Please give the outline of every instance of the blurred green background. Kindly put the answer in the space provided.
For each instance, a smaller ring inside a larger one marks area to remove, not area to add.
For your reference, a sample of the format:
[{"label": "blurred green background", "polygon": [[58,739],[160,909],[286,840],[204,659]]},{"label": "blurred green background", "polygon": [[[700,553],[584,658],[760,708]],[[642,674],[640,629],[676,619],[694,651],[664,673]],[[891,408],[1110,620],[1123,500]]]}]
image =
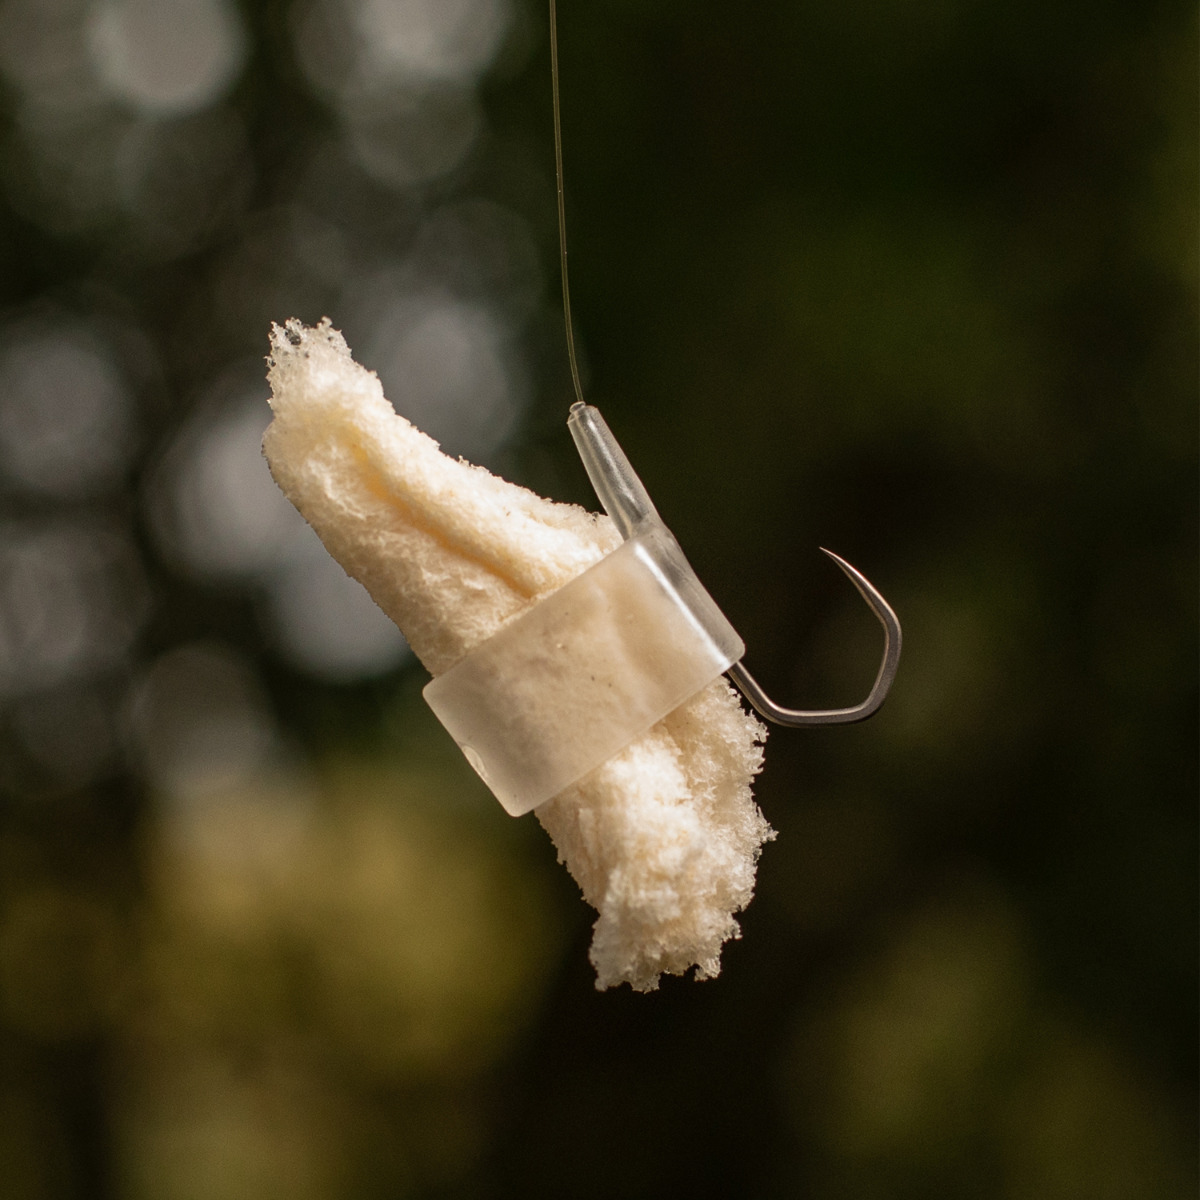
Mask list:
[{"label": "blurred green background", "polygon": [[257,450],[267,416],[263,358],[271,320],[331,317],[398,406],[446,446],[553,497],[593,504],[563,424],[570,397],[558,296],[546,11],[519,0],[2,0],[0,35],[0,1189],[3,1200],[370,1200],[401,1197],[741,1197],[1161,1200],[1194,1195],[1196,1180],[1197,23],[1190,3],[766,0],[736,7],[692,0],[564,0],[559,10],[572,282],[587,384],[697,568],[749,644],[748,664],[782,702],[836,706],[865,694],[879,654],[877,625],[817,546],[841,552],[879,584],[904,619],[905,655],[891,701],[875,721],[845,730],[773,733],[756,796],[780,835],[761,858],[758,893],[714,983],[669,979],[658,994],[595,993],[586,955],[591,917],[535,820],[510,821],[482,789],[420,702],[423,670],[275,492]]}]

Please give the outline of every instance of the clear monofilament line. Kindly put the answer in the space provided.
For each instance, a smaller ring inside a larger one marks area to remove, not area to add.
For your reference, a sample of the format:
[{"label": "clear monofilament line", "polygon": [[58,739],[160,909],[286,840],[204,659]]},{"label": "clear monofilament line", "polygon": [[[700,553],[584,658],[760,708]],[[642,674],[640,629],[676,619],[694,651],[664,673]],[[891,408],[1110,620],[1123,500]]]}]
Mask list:
[{"label": "clear monofilament line", "polygon": [[556,0],[549,0],[549,11],[554,138],[556,175],[557,207],[564,314],[569,363],[577,402],[584,403],[580,380],[573,335],[568,273],[561,126],[556,11]]}]

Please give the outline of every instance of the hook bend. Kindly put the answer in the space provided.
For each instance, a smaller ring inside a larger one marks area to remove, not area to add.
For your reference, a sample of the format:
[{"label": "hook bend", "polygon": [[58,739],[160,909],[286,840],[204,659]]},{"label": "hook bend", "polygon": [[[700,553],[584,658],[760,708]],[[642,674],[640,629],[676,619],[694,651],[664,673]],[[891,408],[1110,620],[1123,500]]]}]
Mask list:
[{"label": "hook bend", "polygon": [[885,638],[884,656],[872,689],[866,700],[854,707],[819,711],[802,711],[781,707],[771,700],[740,661],[730,667],[727,674],[743,693],[753,708],[763,717],[778,724],[795,727],[849,724],[866,720],[880,708],[887,696],[895,677],[901,651],[902,631],[897,615],[881,594],[861,572],[833,552],[823,548],[823,552],[834,560],[855,586],[884,628]]}]

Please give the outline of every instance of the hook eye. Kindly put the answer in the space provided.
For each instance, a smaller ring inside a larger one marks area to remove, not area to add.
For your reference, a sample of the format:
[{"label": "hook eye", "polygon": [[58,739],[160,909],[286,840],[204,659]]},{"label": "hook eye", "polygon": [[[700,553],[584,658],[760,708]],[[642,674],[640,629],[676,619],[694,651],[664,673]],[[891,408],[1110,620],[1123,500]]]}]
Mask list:
[{"label": "hook eye", "polygon": [[727,674],[743,693],[753,708],[766,719],[781,725],[796,727],[849,724],[863,721],[873,715],[885,701],[896,675],[902,644],[901,626],[894,611],[882,595],[861,572],[832,551],[822,548],[823,552],[833,559],[855,586],[884,628],[885,644],[883,659],[873,686],[866,700],[854,707],[828,710],[806,711],[785,708],[771,700],[740,661],[730,667]]}]

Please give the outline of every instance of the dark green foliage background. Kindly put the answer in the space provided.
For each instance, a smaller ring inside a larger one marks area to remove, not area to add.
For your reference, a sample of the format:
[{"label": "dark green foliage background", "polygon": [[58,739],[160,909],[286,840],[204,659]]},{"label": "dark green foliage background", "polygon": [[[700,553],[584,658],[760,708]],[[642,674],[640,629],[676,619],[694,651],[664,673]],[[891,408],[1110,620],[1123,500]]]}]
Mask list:
[{"label": "dark green foliage background", "polygon": [[[589,397],[607,416],[697,569],[749,644],[748,664],[778,699],[812,707],[848,702],[868,687],[878,652],[873,622],[818,547],[835,548],[877,582],[904,620],[906,650],[893,696],[877,720],[847,730],[772,733],[756,798],[780,834],[760,862],[759,891],[714,983],[668,980],[654,996],[592,991],[587,914],[534,824],[482,832],[547,892],[564,939],[503,1049],[474,1074],[382,1086],[336,1076],[349,1165],[325,1196],[633,1197],[1161,1197],[1193,1194],[1196,1108],[1196,26],[1192,5],[926,0],[925,4],[564,0],[559,12],[573,298]],[[168,563],[145,531],[144,480],[201,387],[229,362],[264,353],[270,319],[339,317],[336,295],[254,250],[332,116],[295,68],[285,3],[243,4],[253,56],[235,94],[255,165],[252,195],[180,256],[144,254],[130,222],[58,235],[0,199],[0,303],[15,314],[48,297],[79,312],[116,312],[145,332],[163,368],[140,398],[143,454],[111,508],[136,529],[156,601],[138,661],[195,637],[220,637],[251,656],[291,737],[310,755],[443,761],[418,700],[419,666],[358,687],[314,683],[277,658],[260,629],[252,595],[197,582]],[[456,176],[405,198],[363,187],[354,237],[366,248],[401,246],[440,191],[495,198],[532,222],[545,266],[539,311],[526,333],[537,393],[502,470],[548,495],[590,502],[562,424],[570,390],[559,326],[545,13],[524,6],[519,43],[483,85],[488,135]],[[120,1064],[139,1034],[120,1016],[56,1038],[0,1024],[0,1080],[8,1110],[39,1114],[9,1162],[13,1198],[133,1196],[120,1127]],[[136,948],[146,909],[141,855],[152,801],[133,766],[69,795],[46,793],[22,770],[7,769],[0,824],[11,873],[0,900],[15,905],[23,888],[85,886],[112,908]],[[945,999],[948,977],[1012,982],[991,1016]],[[239,1032],[247,1062],[271,1043],[270,1022]],[[882,1134],[867,1117],[875,1090],[896,1096]],[[17,171],[16,94],[9,92],[6,173]],[[950,1030],[913,1052],[926,1016]]]}]

